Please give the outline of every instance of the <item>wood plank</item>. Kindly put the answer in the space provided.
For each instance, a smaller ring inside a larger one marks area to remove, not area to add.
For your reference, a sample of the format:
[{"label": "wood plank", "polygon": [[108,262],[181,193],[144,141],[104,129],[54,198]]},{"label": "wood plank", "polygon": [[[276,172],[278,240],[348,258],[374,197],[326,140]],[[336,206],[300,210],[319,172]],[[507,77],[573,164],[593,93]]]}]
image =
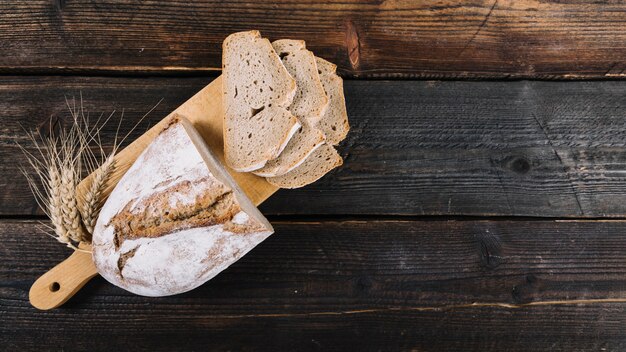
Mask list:
[{"label": "wood plank", "polygon": [[[346,164],[311,186],[293,191],[281,190],[263,205],[262,210],[268,215],[362,214],[439,215],[511,215],[565,217],[626,217],[626,90],[622,82],[487,82],[345,81],[345,89],[352,130],[340,148]],[[15,145],[15,140],[28,144],[21,127],[46,129],[50,120],[65,121],[68,117],[63,97],[83,95],[86,109],[93,115],[125,109],[124,130],[128,129],[161,98],[165,99],[130,138],[135,138],[210,82],[210,78],[7,77],[0,84],[0,193],[0,215],[21,215],[37,213],[36,205],[17,166],[25,160]],[[105,139],[111,140],[117,124],[112,122],[104,132]]]},{"label": "wood plank", "polygon": [[387,77],[456,78],[460,77],[539,78],[622,78],[626,75],[626,48],[622,45],[626,40],[626,3],[606,0],[552,1],[523,0],[519,1],[491,0],[420,2],[406,0],[386,1],[351,0],[326,2],[312,1],[191,1],[139,2],[130,0],[110,2],[47,0],[27,1],[7,0],[0,2],[0,72],[160,73],[209,72],[221,68],[221,42],[229,33],[256,28],[271,39],[289,38],[304,39],[317,54],[338,64],[342,75],[364,77]]},{"label": "wood plank", "polygon": [[[272,350],[299,349],[337,349],[500,350],[517,351],[540,350],[623,350],[626,346],[623,329],[626,320],[626,221],[371,221],[275,222],[276,233],[212,281],[186,294],[161,298],[143,298],[123,291],[98,278],[60,309],[47,312],[37,311],[28,304],[28,289],[37,276],[68,255],[68,250],[37,232],[36,222],[3,220],[0,227],[0,344],[9,350],[53,349],[116,350],[131,346],[161,350],[181,349],[188,350],[240,350],[260,346]],[[560,305],[537,305],[547,301],[570,301]],[[479,306],[480,303],[501,303],[513,306]],[[594,299],[611,299],[622,302],[593,302]]]}]

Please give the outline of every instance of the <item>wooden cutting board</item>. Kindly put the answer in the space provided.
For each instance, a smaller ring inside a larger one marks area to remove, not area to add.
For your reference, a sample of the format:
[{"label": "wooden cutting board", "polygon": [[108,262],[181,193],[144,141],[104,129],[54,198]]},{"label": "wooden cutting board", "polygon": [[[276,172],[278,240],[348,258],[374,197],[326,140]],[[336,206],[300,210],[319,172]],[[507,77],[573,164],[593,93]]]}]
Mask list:
[{"label": "wooden cutting board", "polygon": [[[223,132],[222,81],[220,76],[121,151],[115,156],[116,168],[109,181],[103,194],[103,198],[107,197],[124,174],[165,125],[170,115],[179,114],[187,118],[199,132],[209,147],[224,165],[223,144]],[[70,298],[92,278],[98,274],[90,252],[91,248],[89,244],[82,243],[78,246],[82,251],[76,251],[69,257],[36,280],[29,291],[29,298],[32,305],[39,309],[46,310],[58,307],[64,303]],[[270,184],[263,178],[250,173],[239,173],[226,167],[235,180],[256,206],[260,204],[279,189]],[[77,196],[80,203],[84,200],[84,191],[89,187],[91,180],[91,174],[81,182],[78,188]]]}]

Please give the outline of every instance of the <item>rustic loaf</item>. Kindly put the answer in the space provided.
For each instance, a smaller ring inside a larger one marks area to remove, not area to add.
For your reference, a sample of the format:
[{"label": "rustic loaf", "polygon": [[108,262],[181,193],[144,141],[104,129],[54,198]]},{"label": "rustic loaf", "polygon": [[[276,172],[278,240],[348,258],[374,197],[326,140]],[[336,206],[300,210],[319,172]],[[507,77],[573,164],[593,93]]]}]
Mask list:
[{"label": "rustic loaf", "polygon": [[93,234],[93,259],[100,274],[111,283],[136,294],[148,296],[163,296],[181,293],[195,288],[213,277],[239,259],[273,232],[272,227],[220,164],[190,123],[180,116],[174,116],[168,125],[143,152],[118,183],[103,206]]},{"label": "rustic loaf", "polygon": [[306,48],[304,41],[283,39],[272,42],[273,46],[287,70],[296,80],[297,86],[295,97],[288,109],[299,121],[303,128],[295,133],[278,157],[269,161],[261,168],[252,172],[258,175],[266,177],[279,176],[297,167],[317,148],[324,142],[324,134],[316,125],[325,112],[329,101],[321,82],[314,54]]},{"label": "rustic loaf", "polygon": [[296,93],[296,82],[286,69],[269,41],[261,37],[259,31],[250,31],[231,34],[223,42],[223,100],[225,112],[224,121],[224,150],[226,163],[237,172],[248,172],[263,167],[268,160],[276,158],[286,146],[288,141],[299,128],[301,123],[285,108],[290,106]]}]

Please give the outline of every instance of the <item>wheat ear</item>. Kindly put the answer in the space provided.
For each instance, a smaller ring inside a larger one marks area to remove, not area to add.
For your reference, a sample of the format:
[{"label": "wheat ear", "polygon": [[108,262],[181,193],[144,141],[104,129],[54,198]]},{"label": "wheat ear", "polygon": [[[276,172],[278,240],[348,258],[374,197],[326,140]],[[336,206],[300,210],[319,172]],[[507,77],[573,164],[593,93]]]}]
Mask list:
[{"label": "wheat ear", "polygon": [[38,203],[52,222],[51,228],[54,232],[54,237],[60,242],[65,243],[68,247],[76,249],[75,244],[86,238],[86,234],[81,224],[80,215],[77,209],[75,195],[75,188],[79,181],[81,166],[81,161],[79,143],[80,126],[74,124],[67,132],[63,131],[56,136],[50,131],[48,136],[32,133],[28,134],[38,153],[32,154],[20,145],[38,180],[22,168],[23,172]]},{"label": "wheat ear", "polygon": [[93,234],[93,232],[99,212],[102,206],[102,196],[109,178],[115,168],[115,162],[114,153],[111,153],[104,161],[101,166],[92,173],[92,178],[89,187],[84,196],[84,200],[82,204],[81,211],[83,223],[88,233]]},{"label": "wheat ear", "polygon": [[[112,150],[105,153],[100,137],[100,131],[116,112],[112,112],[104,122],[100,122],[102,115],[96,121],[93,128],[89,128],[89,117],[84,114],[81,94],[80,105],[77,109],[75,99],[72,105],[66,98],[66,103],[73,118],[70,130],[62,130],[57,134],[54,130],[52,121],[47,135],[31,132],[26,132],[36,151],[32,153],[17,142],[32,169],[29,173],[22,165],[21,169],[38,204],[50,219],[52,224],[41,224],[55,234],[45,233],[72,248],[79,251],[76,245],[80,242],[89,243],[103,202],[103,195],[108,181],[116,167],[115,155],[118,149],[147,115],[159,105],[161,100],[141,118],[118,143],[118,137],[123,117],[123,112],[117,127]],[[78,201],[77,189],[83,174],[93,173],[91,181],[82,202]],[[97,150],[95,154],[90,148],[94,143]]]},{"label": "wheat ear", "polygon": [[59,241],[67,244],[71,244],[71,236],[64,220],[63,206],[62,183],[61,179],[62,179],[61,171],[59,170],[59,166],[54,163],[48,163],[48,184],[43,186],[48,190],[48,199],[42,203],[47,203],[45,207],[47,214],[51,220],[54,229]]}]

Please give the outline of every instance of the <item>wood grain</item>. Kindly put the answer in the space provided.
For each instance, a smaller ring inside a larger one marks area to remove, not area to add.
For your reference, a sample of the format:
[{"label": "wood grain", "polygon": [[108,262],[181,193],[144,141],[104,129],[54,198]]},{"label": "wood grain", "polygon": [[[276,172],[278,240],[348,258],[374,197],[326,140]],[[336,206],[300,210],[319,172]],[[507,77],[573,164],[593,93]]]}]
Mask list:
[{"label": "wood grain", "polygon": [[[280,191],[263,205],[262,210],[268,215],[497,215],[567,217],[625,217],[626,213],[626,94],[622,82],[547,82],[349,81],[345,82],[347,104],[352,130],[340,148],[346,164],[315,184],[299,190]],[[95,115],[125,109],[123,130],[127,130],[162,97],[162,102],[128,139],[134,139],[210,82],[210,78],[7,77],[0,84],[0,109],[3,123],[0,129],[0,213],[6,215],[37,214],[36,205],[17,166],[25,161],[15,144],[16,140],[28,145],[21,127],[46,131],[50,120],[63,123],[67,118],[64,96],[84,96],[86,110]],[[117,126],[114,122],[102,133],[110,139]]]},{"label": "wood grain", "polygon": [[[35,222],[3,220],[0,228],[0,344],[10,350],[34,349],[44,340],[47,346],[75,350],[116,350],[127,346],[155,350],[241,350],[258,346],[267,350],[304,349],[310,350],[345,349],[371,350],[416,349],[427,351],[505,349],[510,351],[553,350],[579,351],[593,349],[620,350],[626,347],[623,331],[626,303],[594,302],[594,299],[624,300],[626,296],[626,221],[380,221],[274,222],[276,233],[219,276],[194,291],[173,297],[149,298],[132,295],[97,278],[59,310],[40,312],[29,306],[27,292],[36,277],[66,256],[69,251],[37,231]],[[556,300],[560,305],[516,306]],[[511,306],[468,306],[473,303],[503,303]]]},{"label": "wood grain", "polygon": [[338,64],[342,75],[363,77],[478,78],[625,78],[626,3],[608,0],[546,1],[525,0],[519,1],[502,0],[442,1],[417,2],[406,0],[369,1],[361,0],[329,1],[182,1],[150,2],[130,0],[121,1],[7,0],[0,2],[0,72],[48,73],[167,74],[210,72],[221,67],[221,42],[229,33],[257,28],[272,40],[283,38],[304,39],[317,54]]}]

